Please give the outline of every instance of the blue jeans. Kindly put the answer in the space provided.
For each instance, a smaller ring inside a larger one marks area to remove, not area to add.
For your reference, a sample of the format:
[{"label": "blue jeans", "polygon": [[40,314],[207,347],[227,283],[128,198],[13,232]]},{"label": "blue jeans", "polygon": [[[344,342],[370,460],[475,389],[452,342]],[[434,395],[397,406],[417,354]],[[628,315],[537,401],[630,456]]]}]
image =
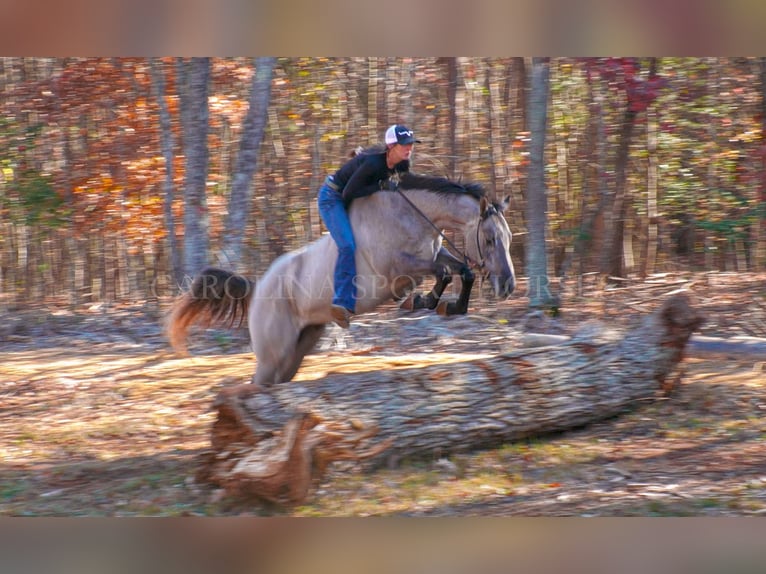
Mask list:
[{"label": "blue jeans", "polygon": [[341,193],[324,184],[320,188],[318,196],[318,206],[320,215],[336,244],[338,249],[338,256],[334,271],[334,287],[333,304],[341,305],[351,312],[355,312],[356,286],[354,280],[356,275],[355,254],[356,247],[352,229],[346,208]]}]

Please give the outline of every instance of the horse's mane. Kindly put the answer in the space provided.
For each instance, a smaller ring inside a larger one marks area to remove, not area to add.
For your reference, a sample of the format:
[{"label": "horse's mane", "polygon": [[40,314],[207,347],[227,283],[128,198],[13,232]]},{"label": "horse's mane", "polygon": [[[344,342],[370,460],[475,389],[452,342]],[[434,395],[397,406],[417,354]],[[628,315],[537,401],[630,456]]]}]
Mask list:
[{"label": "horse's mane", "polygon": [[[431,176],[407,171],[399,176],[399,187],[402,189],[421,189],[442,194],[466,194],[471,196],[477,200],[487,197],[487,191],[480,183],[464,183],[439,176]],[[349,157],[353,158],[360,155],[383,153],[386,149],[385,145],[379,144],[364,148],[360,146],[356,148],[349,153]]]},{"label": "horse's mane", "polygon": [[446,194],[467,194],[478,200],[486,196],[487,192],[481,184],[475,183],[463,183],[450,180],[444,177],[423,175],[410,172],[406,172],[400,176],[399,185],[400,189],[423,189],[437,193]]}]

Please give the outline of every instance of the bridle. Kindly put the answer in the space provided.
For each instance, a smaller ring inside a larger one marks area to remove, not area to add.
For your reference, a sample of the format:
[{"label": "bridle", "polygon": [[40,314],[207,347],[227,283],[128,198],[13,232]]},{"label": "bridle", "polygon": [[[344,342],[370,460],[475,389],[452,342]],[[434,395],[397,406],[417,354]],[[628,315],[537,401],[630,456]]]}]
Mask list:
[{"label": "bridle", "polygon": [[494,205],[489,204],[483,213],[481,213],[476,230],[476,240],[477,250],[479,258],[478,267],[483,270],[485,266],[484,263],[485,259],[482,250],[479,235],[482,222],[494,215],[499,215],[499,213]]},{"label": "bridle", "polygon": [[470,257],[456,246],[443,232],[440,228],[433,223],[402,191],[398,185],[394,188],[408,204],[432,227],[437,233],[463,260],[466,266],[470,267],[472,264],[480,270],[484,270],[484,259],[479,238],[479,234],[482,222],[492,215],[497,215],[498,211],[491,203],[484,212],[480,216],[476,231],[476,238],[479,261],[472,261]]}]

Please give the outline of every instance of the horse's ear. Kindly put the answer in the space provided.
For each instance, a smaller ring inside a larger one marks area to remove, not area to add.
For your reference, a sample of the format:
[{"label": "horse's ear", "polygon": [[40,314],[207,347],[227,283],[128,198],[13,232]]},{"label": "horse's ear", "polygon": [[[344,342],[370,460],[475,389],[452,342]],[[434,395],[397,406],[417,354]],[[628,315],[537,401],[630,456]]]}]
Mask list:
[{"label": "horse's ear", "polygon": [[486,196],[482,196],[480,199],[480,213],[483,215],[487,209],[491,204],[489,200]]},{"label": "horse's ear", "polygon": [[499,206],[501,212],[505,212],[505,210],[509,207],[510,203],[511,196],[507,195],[500,204]]}]

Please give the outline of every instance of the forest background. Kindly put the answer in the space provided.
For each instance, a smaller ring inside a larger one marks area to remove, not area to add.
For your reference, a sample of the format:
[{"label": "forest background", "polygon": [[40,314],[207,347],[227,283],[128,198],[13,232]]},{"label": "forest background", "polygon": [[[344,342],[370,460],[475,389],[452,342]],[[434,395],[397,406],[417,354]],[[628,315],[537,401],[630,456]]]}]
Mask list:
[{"label": "forest background", "polygon": [[519,276],[539,261],[540,252],[530,249],[530,228],[542,229],[544,266],[551,277],[575,277],[594,272],[606,280],[685,270],[763,271],[766,264],[766,146],[766,58],[398,58],[0,58],[0,307],[11,309],[38,299],[74,306],[96,302],[141,301],[174,295],[203,264],[219,264],[256,278],[278,254],[304,245],[324,232],[316,210],[316,192],[324,177],[335,170],[355,147],[379,142],[387,125],[399,122],[412,127],[420,140],[413,159],[413,170],[483,183],[498,197],[512,196],[507,218],[515,237],[512,252]]}]

